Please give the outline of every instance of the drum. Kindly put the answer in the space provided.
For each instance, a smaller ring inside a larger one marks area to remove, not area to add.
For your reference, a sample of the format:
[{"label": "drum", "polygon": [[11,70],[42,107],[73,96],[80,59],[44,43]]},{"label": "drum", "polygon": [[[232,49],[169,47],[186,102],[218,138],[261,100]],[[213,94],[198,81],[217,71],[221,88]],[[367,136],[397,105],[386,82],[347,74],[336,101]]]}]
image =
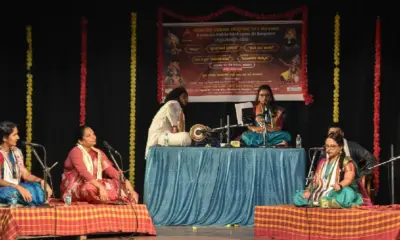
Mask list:
[{"label": "drum", "polygon": [[196,142],[200,142],[204,140],[206,137],[210,135],[209,132],[210,131],[209,128],[204,125],[200,124],[196,124],[192,126],[189,133],[192,140]]}]

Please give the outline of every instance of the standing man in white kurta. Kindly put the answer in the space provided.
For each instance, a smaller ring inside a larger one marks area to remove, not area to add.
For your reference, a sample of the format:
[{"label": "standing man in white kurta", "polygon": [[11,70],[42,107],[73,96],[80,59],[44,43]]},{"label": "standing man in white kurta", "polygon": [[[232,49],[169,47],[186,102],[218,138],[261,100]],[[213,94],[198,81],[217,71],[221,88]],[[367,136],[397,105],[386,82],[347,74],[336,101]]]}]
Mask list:
[{"label": "standing man in white kurta", "polygon": [[191,139],[189,133],[185,131],[185,119],[182,107],[188,104],[188,94],[185,88],[180,87],[172,90],[167,96],[164,102],[165,103],[159,110],[153,119],[150,127],[148,133],[148,138],[146,148],[145,157],[147,160],[147,155],[149,150],[151,146],[159,145],[164,146],[187,146],[191,145]]}]

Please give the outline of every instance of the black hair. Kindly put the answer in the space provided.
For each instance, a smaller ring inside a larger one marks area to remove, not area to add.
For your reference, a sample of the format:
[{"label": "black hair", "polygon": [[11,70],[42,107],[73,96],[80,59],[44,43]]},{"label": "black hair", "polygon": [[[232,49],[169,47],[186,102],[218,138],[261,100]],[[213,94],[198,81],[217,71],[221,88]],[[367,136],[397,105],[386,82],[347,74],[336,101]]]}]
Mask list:
[{"label": "black hair", "polygon": [[90,128],[90,127],[86,125],[82,125],[81,127],[80,125],[76,133],[76,140],[83,140],[84,132],[84,131],[86,128]]},{"label": "black hair", "polygon": [[164,103],[167,103],[168,101],[175,100],[179,102],[180,102],[179,99],[180,96],[185,93],[186,94],[188,94],[187,90],[183,87],[180,87],[176,88],[172,90],[168,94],[165,99]]},{"label": "black hair", "polygon": [[342,131],[343,129],[339,123],[335,122],[334,122],[330,124],[329,127],[330,128],[340,128]]},{"label": "black hair", "polygon": [[344,141],[343,137],[340,133],[336,132],[333,132],[329,134],[327,138],[333,139],[339,146],[343,147],[344,145]]},{"label": "black hair", "polygon": [[2,141],[4,137],[8,137],[13,131],[17,126],[15,123],[8,121],[2,121],[4,122],[0,122],[0,133],[1,141]]},{"label": "black hair", "polygon": [[265,84],[266,85],[262,85],[258,88],[257,93],[255,100],[256,105],[258,103],[258,99],[259,95],[262,90],[267,90],[270,94],[271,100],[269,104],[271,109],[272,115],[276,117],[277,107],[274,96],[272,90],[270,86]]},{"label": "black hair", "polygon": [[[343,137],[340,133],[336,132],[333,132],[329,134],[327,138],[329,138],[333,140],[341,147],[345,146],[344,145],[344,141]],[[343,163],[346,156],[344,151],[341,151],[340,154],[339,165],[337,166],[341,169],[339,181],[343,180],[344,178],[344,174],[345,172],[343,168]]]}]

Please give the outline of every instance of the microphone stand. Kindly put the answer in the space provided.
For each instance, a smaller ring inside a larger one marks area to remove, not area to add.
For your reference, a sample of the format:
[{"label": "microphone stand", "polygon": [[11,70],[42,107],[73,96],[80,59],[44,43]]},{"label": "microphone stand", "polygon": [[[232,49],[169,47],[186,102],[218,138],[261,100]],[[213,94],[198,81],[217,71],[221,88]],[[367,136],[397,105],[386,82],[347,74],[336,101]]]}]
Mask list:
[{"label": "microphone stand", "polygon": [[[219,146],[221,146],[221,144],[223,141],[224,135],[223,137],[223,133],[222,130],[219,134],[220,142],[219,141]],[[220,122],[220,126],[222,129],[223,125],[223,121],[221,117]]]},{"label": "microphone stand", "polygon": [[[374,166],[368,168],[369,170],[386,164],[391,163],[391,172],[392,170],[391,179],[391,201],[393,205],[395,201],[394,192],[395,192],[394,187],[394,161],[400,159],[400,156],[396,156],[391,158],[387,161],[380,163]],[[392,154],[393,156],[393,153]]]},{"label": "microphone stand", "polygon": [[308,207],[313,207],[313,201],[314,185],[313,179],[314,177],[314,171],[312,171],[309,173],[309,177],[307,177],[307,184],[311,179],[310,190],[310,196],[308,200]]},{"label": "microphone stand", "polygon": [[[127,205],[121,200],[122,198],[122,186],[124,178],[124,174],[123,172],[117,163],[117,162],[114,157],[110,149],[110,148],[107,147],[109,153],[115,165],[120,173],[119,178],[118,195],[117,205]],[[121,163],[122,161],[122,157],[118,152],[114,150],[114,151],[120,157]]]},{"label": "microphone stand", "polygon": [[49,206],[48,195],[46,190],[47,186],[47,179],[52,177],[50,173],[51,169],[55,167],[58,163],[59,162],[55,162],[50,168],[45,164],[47,164],[46,155],[46,150],[44,146],[41,146],[44,152],[44,163],[41,159],[33,146],[30,146],[34,154],[41,165],[43,170],[44,190],[43,188],[44,193],[45,201],[43,205],[44,206],[48,207]]},{"label": "microphone stand", "polygon": [[263,145],[259,147],[261,148],[265,148],[267,147],[266,144],[267,126],[267,122],[265,118],[264,119],[264,124],[263,129],[264,127],[263,132]]},{"label": "microphone stand", "polygon": [[231,147],[230,140],[230,117],[231,116],[227,115],[227,123],[226,138],[226,143],[225,147]]},{"label": "microphone stand", "polygon": [[314,163],[315,161],[316,155],[318,151],[314,151],[311,163],[308,174],[307,178],[306,185],[307,186],[311,176],[313,172]]},{"label": "microphone stand", "polygon": [[397,157],[394,157],[385,162],[383,162],[368,168],[369,170],[375,168],[379,166],[384,165],[388,163],[393,162],[399,159],[400,159],[400,156],[395,156]]},{"label": "microphone stand", "polygon": [[318,151],[320,151],[322,150],[319,150],[315,151],[314,151],[310,166],[307,178],[306,177],[306,182],[305,186],[307,187],[310,181],[311,181],[310,187],[311,185],[310,192],[310,196],[308,200],[308,206],[311,207],[313,206],[313,201],[312,201],[314,190],[314,180],[313,182],[314,176],[314,172],[313,170],[314,164],[316,157]]},{"label": "microphone stand", "polygon": [[[266,138],[268,133],[267,129],[268,119],[269,119],[271,124],[273,123],[272,118],[271,112],[268,108],[267,110],[265,105],[263,106],[263,110],[264,118],[263,116],[264,121],[263,132],[263,145],[259,147],[262,148],[267,148]],[[269,112],[269,117],[268,115]],[[272,127],[273,129],[273,124]]]}]

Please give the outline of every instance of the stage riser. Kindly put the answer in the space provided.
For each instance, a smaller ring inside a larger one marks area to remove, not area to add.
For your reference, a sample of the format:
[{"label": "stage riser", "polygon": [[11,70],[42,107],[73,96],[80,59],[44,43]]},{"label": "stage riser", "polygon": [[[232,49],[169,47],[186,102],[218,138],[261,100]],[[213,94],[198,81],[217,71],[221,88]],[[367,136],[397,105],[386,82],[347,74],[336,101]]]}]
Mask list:
[{"label": "stage riser", "polygon": [[332,209],[310,208],[299,208],[289,205],[283,206],[255,206],[254,233],[256,237],[260,237],[278,239],[285,239],[308,240],[312,239],[337,240],[351,239],[354,240],[373,240],[380,239],[391,240],[400,239],[400,207],[395,205],[394,206],[372,207],[361,207],[353,209]]}]

